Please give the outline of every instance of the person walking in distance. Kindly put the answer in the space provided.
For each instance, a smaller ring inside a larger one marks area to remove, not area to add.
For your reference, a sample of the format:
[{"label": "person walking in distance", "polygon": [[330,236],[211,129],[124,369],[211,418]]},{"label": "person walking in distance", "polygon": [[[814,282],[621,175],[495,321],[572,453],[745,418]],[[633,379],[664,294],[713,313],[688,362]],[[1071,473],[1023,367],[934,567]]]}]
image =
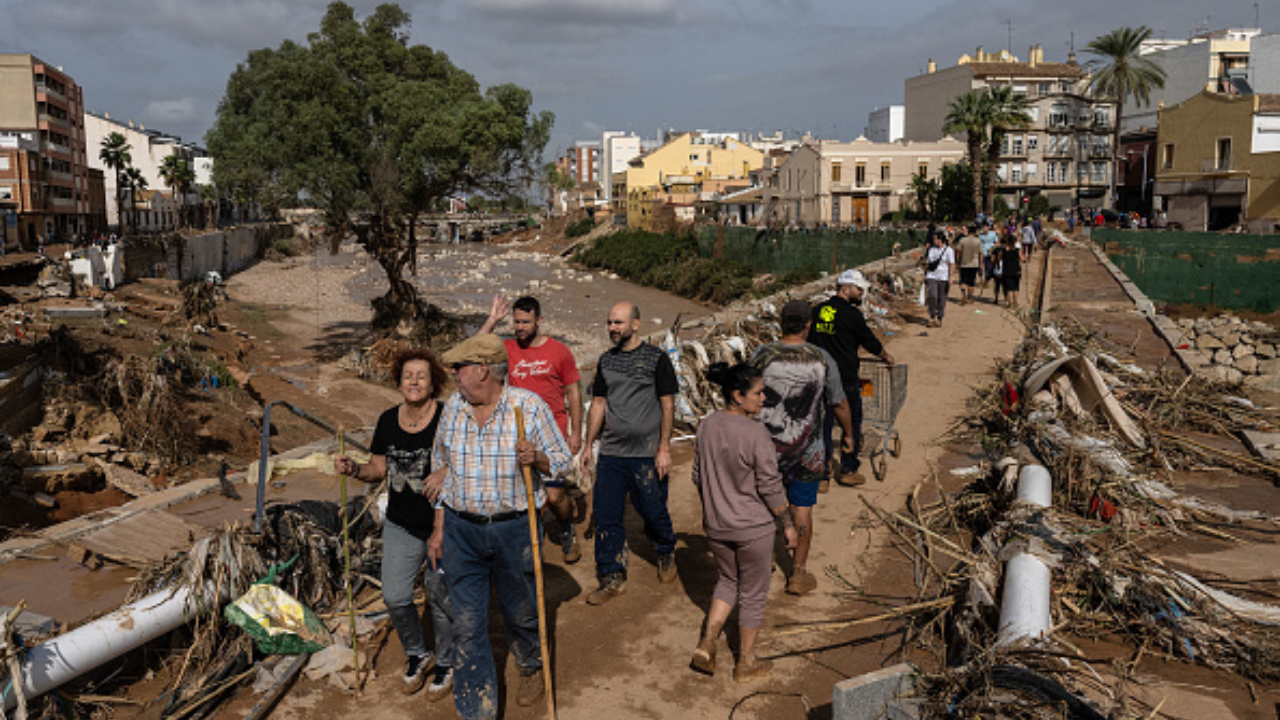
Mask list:
[{"label": "person walking in distance", "polygon": [[739,658],[733,675],[741,683],[768,675],[773,663],[756,658],[754,647],[763,619],[770,582],[776,521],[786,537],[787,549],[794,549],[798,538],[787,503],[770,435],[763,425],[753,419],[764,405],[765,391],[762,373],[751,365],[716,363],[708,367],[707,378],[720,385],[726,406],[699,423],[691,477],[701,500],[704,528],[719,575],[705,623],[705,631],[691,659],[692,668],[714,675],[718,638],[735,604],[739,607]]},{"label": "person walking in distance", "polygon": [[826,461],[831,467],[837,483],[851,487],[865,484],[865,478],[859,474],[862,437],[862,410],[859,350],[863,349],[892,365],[892,358],[867,324],[860,305],[871,283],[857,270],[849,269],[838,275],[835,294],[814,309],[807,341],[824,350],[835,360],[849,409],[853,448],[852,452],[842,452],[839,461],[835,461],[833,432],[835,428],[835,416],[830,410],[823,413],[822,437]]},{"label": "person walking in distance", "polygon": [[[982,226],[982,231],[979,237],[981,242],[983,261],[983,283],[979,291],[979,295],[986,289],[988,282],[995,280],[993,251],[999,242],[998,234],[989,222]],[[998,300],[999,289],[997,280],[993,288],[993,296]]]},{"label": "person walking in distance", "polygon": [[758,346],[749,363],[762,372],[766,394],[760,417],[773,442],[797,534],[797,542],[793,554],[793,569],[786,587],[788,593],[801,595],[817,588],[817,579],[805,569],[812,541],[813,513],[826,465],[821,429],[823,405],[834,412],[843,434],[842,452],[853,456],[855,445],[850,412],[836,363],[826,351],[806,341],[810,325],[811,307],[803,300],[791,300],[784,305],[781,315],[782,336],[779,341]]},{"label": "person walking in distance", "polygon": [[592,445],[598,437],[600,445],[594,488],[595,559],[600,586],[586,597],[588,604],[601,605],[624,592],[627,575],[627,545],[623,520],[627,495],[644,522],[645,534],[657,553],[657,574],[660,582],[667,585],[677,579],[674,551],[677,540],[668,509],[668,476],[671,466],[670,446],[678,381],[671,360],[664,351],[639,339],[640,309],[631,302],[614,304],[607,315],[607,328],[613,347],[601,355],[592,387],[592,398],[588,412],[585,442],[580,462],[585,473],[592,470]]},{"label": "person walking in distance", "polygon": [[[429,557],[429,546],[442,530],[443,512],[428,498],[426,484],[431,467],[433,449],[440,417],[440,398],[449,375],[428,348],[400,352],[392,363],[392,376],[396,378],[403,402],[381,414],[374,431],[369,462],[361,464],[343,454],[334,458],[335,471],[368,484],[388,479],[388,501],[382,539],[381,588],[388,615],[407,657],[401,688],[407,695],[419,691],[430,678],[429,699],[441,700],[452,689],[455,654],[453,613],[439,555]],[[422,573],[434,628],[434,653],[426,647],[420,612],[414,603],[415,578]]]},{"label": "person walking in distance", "polygon": [[[535,297],[523,296],[509,304],[502,295],[495,295],[489,316],[477,334],[491,333],[499,322],[510,313],[514,337],[504,341],[508,355],[508,382],[510,386],[529,390],[538,394],[553,412],[557,425],[572,454],[576,455],[581,450],[583,406],[579,371],[571,351],[560,341],[541,333],[541,305]],[[565,478],[546,478],[547,503],[560,526],[562,551],[566,564],[576,563],[582,556],[574,528],[572,502],[566,490]]]},{"label": "person walking in distance", "polygon": [[926,299],[929,315],[928,326],[941,328],[951,279],[954,275],[955,265],[955,255],[953,249],[948,245],[944,234],[940,231],[933,233],[931,244],[925,255],[926,275]]},{"label": "person walking in distance", "polygon": [[1003,245],[997,248],[997,262],[1001,269],[1001,286],[1005,295],[1007,308],[1016,308],[1018,304],[1018,297],[1022,272],[1021,253],[1015,236],[1011,235]]},{"label": "person walking in distance", "polygon": [[[506,385],[507,357],[504,343],[496,335],[486,334],[467,338],[441,357],[453,374],[458,390],[444,405],[432,457],[433,472],[427,483],[429,497],[438,491],[444,519],[442,538],[432,538],[431,557],[442,558],[455,618],[458,657],[454,680],[454,705],[464,720],[493,720],[499,709],[497,673],[489,633],[489,605],[491,594],[498,599],[505,630],[520,677],[516,701],[519,706],[531,706],[544,696],[543,673],[551,670],[542,666],[533,546],[528,523],[529,508],[521,467],[528,466],[533,470],[535,512],[546,503],[542,479],[563,476],[573,459],[548,407],[535,393]],[[523,415],[527,440],[519,440],[517,410]]]},{"label": "person walking in distance", "polygon": [[966,305],[974,301],[978,276],[980,272],[983,259],[982,241],[976,235],[977,227],[971,224],[958,243],[960,285],[962,294],[960,304]]}]

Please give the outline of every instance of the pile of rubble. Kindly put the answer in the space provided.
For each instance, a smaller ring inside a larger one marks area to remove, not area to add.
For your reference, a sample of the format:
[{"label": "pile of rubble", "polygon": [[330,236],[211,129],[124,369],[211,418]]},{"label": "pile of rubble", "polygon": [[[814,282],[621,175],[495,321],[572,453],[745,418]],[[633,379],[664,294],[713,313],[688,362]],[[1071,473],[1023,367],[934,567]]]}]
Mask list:
[{"label": "pile of rubble", "polygon": [[1236,384],[1243,382],[1248,376],[1263,375],[1280,375],[1280,336],[1272,325],[1257,321],[1247,321],[1229,314],[1223,314],[1213,318],[1181,319],[1177,322],[1185,335],[1186,344],[1201,351],[1213,363],[1208,371],[1210,379]]}]

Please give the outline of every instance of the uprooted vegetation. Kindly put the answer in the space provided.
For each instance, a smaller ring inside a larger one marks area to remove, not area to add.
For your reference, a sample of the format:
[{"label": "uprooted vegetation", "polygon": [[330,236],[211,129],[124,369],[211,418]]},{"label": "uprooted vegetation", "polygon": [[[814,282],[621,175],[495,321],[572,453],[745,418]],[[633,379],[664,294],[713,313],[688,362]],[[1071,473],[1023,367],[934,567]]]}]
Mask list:
[{"label": "uprooted vegetation", "polygon": [[[988,459],[973,469],[978,477],[959,493],[945,493],[937,476],[917,488],[903,512],[888,512],[867,503],[869,517],[892,533],[894,546],[913,566],[918,602],[891,612],[906,624],[908,643],[935,659],[935,668],[923,674],[926,715],[944,717],[1152,717],[1159,711],[1139,691],[1135,671],[1143,657],[1176,659],[1266,683],[1280,679],[1280,609],[1250,599],[1274,596],[1264,584],[1216,577],[1200,579],[1171,567],[1159,557],[1161,548],[1190,535],[1238,544],[1272,543],[1280,517],[1231,508],[1174,490],[1175,473],[1211,467],[1280,480],[1280,465],[1211,444],[1205,437],[1232,438],[1243,430],[1276,431],[1278,414],[1235,395],[1236,389],[1170,370],[1148,371],[1119,356],[1082,325],[1034,328],[993,383],[974,392],[968,419],[952,427],[950,439],[984,448]],[[1018,553],[1030,554],[1052,570],[1051,625],[1044,638],[1003,638],[1000,604],[1003,565]],[[1020,463],[1046,466],[1053,481],[1053,505],[1045,509],[1014,498]],[[1072,640],[1127,646],[1129,658],[1112,662],[1082,651]],[[827,574],[850,594],[868,600],[872,589],[846,577],[833,565]],[[1085,375],[1100,377],[1101,395],[1091,398]],[[918,502],[922,490],[939,498],[933,503]]]}]

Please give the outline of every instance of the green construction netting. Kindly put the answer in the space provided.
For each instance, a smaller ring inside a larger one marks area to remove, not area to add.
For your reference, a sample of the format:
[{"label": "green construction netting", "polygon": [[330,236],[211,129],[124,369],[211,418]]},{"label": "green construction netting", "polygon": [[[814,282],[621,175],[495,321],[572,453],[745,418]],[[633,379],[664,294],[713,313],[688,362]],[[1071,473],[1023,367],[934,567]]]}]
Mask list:
[{"label": "green construction netting", "polygon": [[704,257],[713,258],[720,231],[724,233],[723,257],[748,266],[759,272],[779,275],[798,270],[818,272],[831,272],[861,265],[891,255],[896,244],[901,250],[910,249],[923,242],[923,231],[917,231],[918,240],[905,231],[882,232],[877,230],[854,232],[835,230],[776,232],[743,227],[712,226],[703,226],[698,234],[699,252]]}]

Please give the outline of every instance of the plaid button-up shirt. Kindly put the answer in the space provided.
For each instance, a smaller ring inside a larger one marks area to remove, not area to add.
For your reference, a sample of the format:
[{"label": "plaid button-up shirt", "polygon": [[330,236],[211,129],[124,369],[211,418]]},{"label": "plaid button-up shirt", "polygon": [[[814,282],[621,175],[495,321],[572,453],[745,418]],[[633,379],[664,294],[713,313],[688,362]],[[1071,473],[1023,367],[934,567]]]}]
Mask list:
[{"label": "plaid button-up shirt", "polygon": [[[482,427],[477,424],[471,405],[457,392],[445,403],[436,436],[432,457],[432,470],[449,467],[441,497],[442,503],[452,509],[486,516],[511,511],[524,511],[527,507],[523,479],[516,451],[518,439],[515,408],[521,408],[524,416],[526,439],[550,459],[550,477],[558,477],[568,471],[572,457],[549,408],[535,393],[517,388],[504,387],[492,415]],[[538,508],[545,504],[545,490],[535,467],[535,503]]]}]

